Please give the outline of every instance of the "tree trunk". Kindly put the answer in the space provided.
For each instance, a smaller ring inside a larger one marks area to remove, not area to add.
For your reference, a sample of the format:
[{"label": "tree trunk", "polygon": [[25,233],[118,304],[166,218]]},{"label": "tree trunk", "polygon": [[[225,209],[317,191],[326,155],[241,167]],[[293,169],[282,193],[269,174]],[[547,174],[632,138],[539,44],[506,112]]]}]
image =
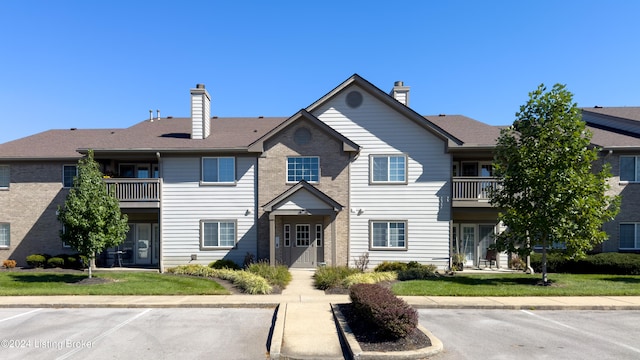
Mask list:
[{"label": "tree trunk", "polygon": [[547,241],[546,240],[546,236],[545,236],[542,241],[542,281],[544,286],[548,285],[547,268],[547,249],[546,245]]}]

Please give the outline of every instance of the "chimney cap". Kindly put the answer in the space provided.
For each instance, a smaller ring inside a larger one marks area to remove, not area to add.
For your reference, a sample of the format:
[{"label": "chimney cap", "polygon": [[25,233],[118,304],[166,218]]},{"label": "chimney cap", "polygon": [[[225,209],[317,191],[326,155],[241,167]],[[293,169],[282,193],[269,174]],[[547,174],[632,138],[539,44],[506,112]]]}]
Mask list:
[{"label": "chimney cap", "polygon": [[404,85],[403,81],[395,81],[394,84],[394,86],[404,86]]},{"label": "chimney cap", "polygon": [[203,84],[196,84],[196,88],[199,89],[205,89],[205,85]]}]

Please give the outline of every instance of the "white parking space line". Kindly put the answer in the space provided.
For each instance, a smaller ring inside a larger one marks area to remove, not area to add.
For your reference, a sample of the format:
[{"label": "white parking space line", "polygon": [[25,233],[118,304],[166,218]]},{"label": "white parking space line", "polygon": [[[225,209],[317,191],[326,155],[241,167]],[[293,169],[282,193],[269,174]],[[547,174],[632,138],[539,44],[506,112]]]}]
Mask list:
[{"label": "white parking space line", "polygon": [[[573,331],[593,337],[594,335],[593,333],[587,332],[563,323],[550,319],[544,317],[529,311],[525,310],[519,310],[522,312],[550,323],[573,330]],[[604,338],[599,333],[598,337],[600,340],[608,342],[617,346],[623,347],[630,350],[635,352],[640,353],[640,349],[636,348],[620,342]]]},{"label": "white parking space line", "polygon": [[34,313],[39,311],[43,309],[42,308],[38,308],[27,312],[15,315],[7,318],[1,319],[0,318],[0,323],[2,322],[11,320],[17,318]]},{"label": "white parking space line", "polygon": [[[153,310],[151,309],[147,309],[140,313],[139,313],[115,326],[89,341],[92,344],[94,344],[101,339],[107,336],[123,327],[131,322]],[[61,360],[66,359],[70,357],[83,349],[82,347],[79,347],[61,356],[56,358],[56,360]]]}]

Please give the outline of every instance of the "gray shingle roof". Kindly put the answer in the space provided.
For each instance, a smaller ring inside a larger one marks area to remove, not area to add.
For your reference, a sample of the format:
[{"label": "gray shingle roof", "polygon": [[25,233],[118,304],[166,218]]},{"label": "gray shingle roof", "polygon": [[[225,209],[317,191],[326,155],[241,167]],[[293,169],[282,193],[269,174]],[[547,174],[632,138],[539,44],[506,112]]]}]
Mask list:
[{"label": "gray shingle roof", "polygon": [[438,126],[462,141],[464,146],[480,146],[495,145],[501,129],[505,126],[494,126],[460,115],[433,115],[424,117]]}]

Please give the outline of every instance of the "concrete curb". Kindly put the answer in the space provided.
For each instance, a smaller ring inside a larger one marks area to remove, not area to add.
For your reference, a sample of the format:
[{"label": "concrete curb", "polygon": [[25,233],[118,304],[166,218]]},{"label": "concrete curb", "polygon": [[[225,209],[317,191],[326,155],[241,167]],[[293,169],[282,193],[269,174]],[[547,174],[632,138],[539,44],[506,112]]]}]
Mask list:
[{"label": "concrete curb", "polygon": [[416,350],[389,352],[363,351],[351,330],[344,316],[341,312],[336,304],[331,304],[334,316],[338,323],[341,336],[345,339],[352,359],[365,360],[411,360],[428,358],[437,354],[443,350],[443,346],[442,342],[423,326],[418,325],[418,329],[424,333],[431,340],[431,346]]},{"label": "concrete curb", "polygon": [[275,318],[276,316],[275,324],[273,325],[273,329],[268,356],[269,359],[280,359],[281,353],[281,348],[283,340],[284,332],[284,328],[286,317],[286,313],[287,303],[281,303],[276,309]]}]

